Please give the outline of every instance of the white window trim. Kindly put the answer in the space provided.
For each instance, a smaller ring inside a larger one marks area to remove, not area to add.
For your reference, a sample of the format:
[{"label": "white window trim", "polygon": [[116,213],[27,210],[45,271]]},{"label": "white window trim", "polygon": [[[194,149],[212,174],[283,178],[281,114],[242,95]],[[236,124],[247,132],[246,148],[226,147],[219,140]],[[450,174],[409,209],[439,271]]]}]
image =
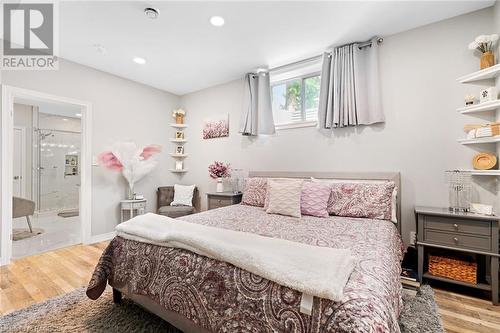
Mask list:
[{"label": "white window trim", "polygon": [[[297,128],[316,127],[319,123],[315,120],[313,121],[306,121],[294,122],[279,124],[275,124],[275,129],[278,130],[294,129]],[[302,73],[299,75],[291,76],[284,79],[276,80],[271,80],[270,84],[271,88],[275,85],[281,84],[291,80],[300,79],[302,80],[316,76],[320,76],[322,72],[315,70],[311,72]],[[302,92],[303,95],[303,89]]]},{"label": "white window trim", "polygon": [[298,128],[317,127],[318,123],[317,121],[303,121],[299,122],[294,122],[290,123],[280,124],[275,125],[275,129],[278,130],[294,129]]}]

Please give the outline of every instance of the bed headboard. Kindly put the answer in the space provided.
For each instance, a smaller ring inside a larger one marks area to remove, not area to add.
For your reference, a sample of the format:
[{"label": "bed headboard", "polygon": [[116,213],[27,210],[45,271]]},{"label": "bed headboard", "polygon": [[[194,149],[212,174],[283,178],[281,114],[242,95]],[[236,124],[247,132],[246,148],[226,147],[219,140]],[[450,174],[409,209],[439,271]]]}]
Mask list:
[{"label": "bed headboard", "polygon": [[397,224],[397,228],[401,234],[401,178],[399,172],[292,172],[270,171],[249,171],[249,177],[284,178],[298,178],[307,179],[311,177],[322,179],[334,179],[357,180],[369,180],[394,181],[397,188],[397,201],[396,214],[398,223]]}]

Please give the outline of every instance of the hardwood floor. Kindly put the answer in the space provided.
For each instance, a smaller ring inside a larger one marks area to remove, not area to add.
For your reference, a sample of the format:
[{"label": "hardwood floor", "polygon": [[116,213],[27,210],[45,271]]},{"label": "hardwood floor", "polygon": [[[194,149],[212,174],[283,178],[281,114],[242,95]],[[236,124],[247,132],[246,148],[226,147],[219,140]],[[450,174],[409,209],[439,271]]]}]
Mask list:
[{"label": "hardwood floor", "polygon": [[11,264],[0,267],[0,314],[5,314],[71,291],[86,285],[89,281],[94,268],[103,250],[107,245],[107,241],[86,246],[82,245],[77,245],[15,260]]},{"label": "hardwood floor", "polygon": [[[71,291],[87,284],[91,276],[94,267],[108,242],[104,242],[86,246],[78,245],[16,260],[9,265],[0,267],[0,314],[5,314]],[[447,333],[500,333],[500,306],[493,306],[490,301],[447,291],[435,289],[436,299]]]}]

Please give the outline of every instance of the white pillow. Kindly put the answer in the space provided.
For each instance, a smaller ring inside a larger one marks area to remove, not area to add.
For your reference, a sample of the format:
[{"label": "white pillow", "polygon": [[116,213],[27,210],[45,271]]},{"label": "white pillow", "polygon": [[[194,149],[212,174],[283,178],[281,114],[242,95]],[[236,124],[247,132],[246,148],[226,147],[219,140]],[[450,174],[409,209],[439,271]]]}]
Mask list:
[{"label": "white pillow", "polygon": [[[311,176],[311,181],[314,182],[340,183],[381,183],[388,182],[385,180],[374,180],[366,179],[368,180],[354,179],[319,179],[312,177]],[[398,224],[397,215],[397,193],[398,189],[395,185],[392,195],[391,204],[391,222]]]},{"label": "white pillow", "polygon": [[175,184],[174,187],[174,198],[170,205],[173,206],[192,206],[193,194],[195,186],[196,185],[181,185]]},{"label": "white pillow", "polygon": [[301,198],[302,180],[292,180],[288,181],[278,180],[279,181],[268,179],[269,203],[266,212],[272,214],[278,214],[301,218]]}]

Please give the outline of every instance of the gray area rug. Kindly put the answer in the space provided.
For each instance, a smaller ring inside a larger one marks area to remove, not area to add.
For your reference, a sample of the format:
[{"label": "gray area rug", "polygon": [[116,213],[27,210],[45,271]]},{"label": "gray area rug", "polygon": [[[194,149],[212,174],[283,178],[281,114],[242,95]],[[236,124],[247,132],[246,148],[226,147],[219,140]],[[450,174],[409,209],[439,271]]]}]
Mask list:
[{"label": "gray area rug", "polygon": [[24,229],[14,228],[13,230],[12,237],[13,241],[18,241],[24,239],[30,238],[43,233],[44,231],[43,229],[39,228],[32,228],[33,232],[30,232],[29,229]]},{"label": "gray area rug", "polygon": [[[72,292],[12,313],[0,318],[0,332],[12,333],[59,332],[85,332],[112,333],[125,332],[130,333],[149,332],[182,333],[158,317],[149,313],[126,299],[124,299],[122,305],[115,305],[112,301],[112,292],[108,290],[96,301],[89,300],[85,294],[85,288],[81,288]],[[400,324],[402,333],[444,333],[434,299],[434,294],[430,286],[423,286],[416,297],[404,295],[404,309],[401,315]]]},{"label": "gray area rug", "polygon": [[434,293],[432,289],[429,285],[422,285],[418,291],[415,297],[403,294],[404,307],[400,316],[400,327],[402,333],[444,333],[441,318],[438,312],[438,308],[435,302]]}]

